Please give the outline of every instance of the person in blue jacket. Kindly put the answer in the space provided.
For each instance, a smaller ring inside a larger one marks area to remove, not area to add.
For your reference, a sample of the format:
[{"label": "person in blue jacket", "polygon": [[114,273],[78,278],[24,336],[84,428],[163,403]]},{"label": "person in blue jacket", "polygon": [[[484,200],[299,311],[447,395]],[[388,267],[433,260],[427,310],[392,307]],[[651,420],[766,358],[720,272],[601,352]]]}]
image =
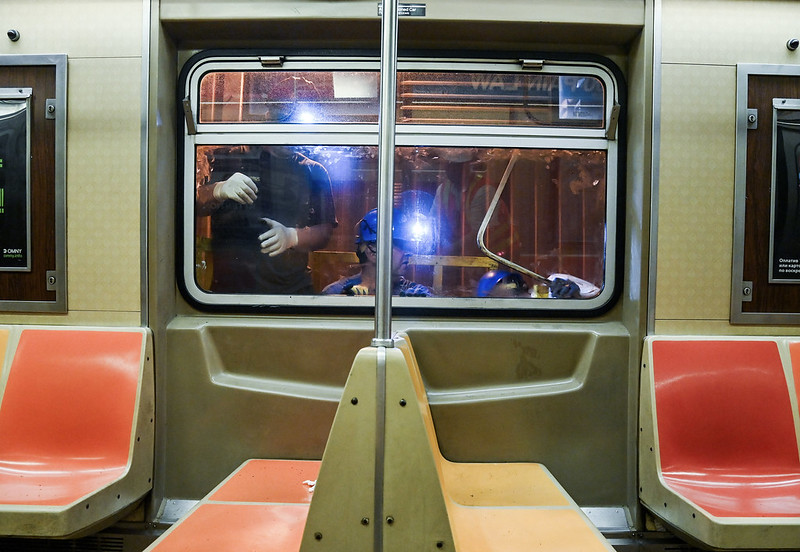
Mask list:
[{"label": "person in blue jacket", "polygon": [[[424,285],[408,280],[403,276],[412,251],[416,249],[415,245],[427,239],[430,234],[429,229],[425,228],[425,223],[398,209],[394,209],[393,214],[392,236],[393,240],[392,265],[392,294],[397,296],[416,297],[430,297],[434,295],[431,289]],[[355,249],[360,265],[360,272],[352,276],[343,277],[325,287],[321,293],[331,295],[371,295],[375,294],[377,246],[377,209],[372,209],[356,225]]]}]

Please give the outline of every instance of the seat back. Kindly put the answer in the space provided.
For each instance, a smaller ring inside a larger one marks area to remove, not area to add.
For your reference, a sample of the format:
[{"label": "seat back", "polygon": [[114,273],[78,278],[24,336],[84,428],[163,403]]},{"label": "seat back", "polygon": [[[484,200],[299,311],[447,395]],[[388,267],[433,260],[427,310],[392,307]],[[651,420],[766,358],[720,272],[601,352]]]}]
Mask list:
[{"label": "seat back", "polygon": [[21,334],[11,367],[0,411],[0,459],[58,458],[70,466],[75,458],[90,459],[101,468],[123,467],[127,464],[139,382],[140,360],[144,334],[109,331],[56,331],[25,329]]},{"label": "seat back", "polygon": [[[798,417],[800,417],[800,341],[790,341],[788,345],[790,355],[794,385],[794,389],[796,400],[798,404]],[[798,427],[798,434],[800,438],[800,427]]]},{"label": "seat back", "polygon": [[144,328],[95,328],[28,326],[0,326],[0,355],[5,350],[0,381],[0,536],[77,538],[108,526],[134,508],[152,488],[154,441],[154,397],[152,343],[150,331]]},{"label": "seat back", "polygon": [[411,342],[407,335],[403,334],[396,339],[396,348],[401,351],[406,363],[409,368],[410,379],[414,390],[419,407],[422,412],[422,418],[427,438],[432,452],[437,463],[437,468],[441,474],[441,463],[444,459],[441,453],[436,432],[434,425],[427,394],[426,389],[417,360],[412,347]]},{"label": "seat back", "polygon": [[661,468],[664,472],[718,469],[746,470],[750,473],[767,472],[787,467],[797,468],[800,464],[789,393],[777,344],[770,340],[722,341],[706,340],[664,340],[652,342],[652,362]]}]

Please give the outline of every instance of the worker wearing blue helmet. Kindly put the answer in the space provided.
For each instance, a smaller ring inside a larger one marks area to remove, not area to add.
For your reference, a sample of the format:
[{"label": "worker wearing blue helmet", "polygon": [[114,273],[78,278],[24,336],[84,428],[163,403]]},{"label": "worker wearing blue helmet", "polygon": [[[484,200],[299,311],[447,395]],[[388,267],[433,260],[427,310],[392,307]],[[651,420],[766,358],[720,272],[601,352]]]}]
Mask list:
[{"label": "worker wearing blue helmet", "polygon": [[[497,269],[486,272],[480,279],[476,290],[477,297],[532,297],[529,288],[519,273],[504,269]],[[598,287],[586,281],[567,274],[554,274],[548,277],[547,292],[549,297],[563,299],[587,298],[596,296],[600,291]]]},{"label": "worker wearing blue helmet", "polygon": [[481,278],[478,283],[476,294],[479,297],[530,297],[527,285],[520,274],[506,270],[497,269],[486,272]]},{"label": "worker wearing blue helmet", "polygon": [[[415,253],[422,254],[430,252],[431,242],[430,226],[425,218],[394,208],[392,231],[393,242],[392,265],[392,295],[415,297],[430,297],[434,294],[427,286],[407,280],[404,275],[410,256]],[[352,276],[344,277],[330,284],[323,289],[322,294],[371,295],[375,293],[377,251],[377,209],[372,209],[357,224],[355,230],[355,250],[361,269],[359,273]]]}]

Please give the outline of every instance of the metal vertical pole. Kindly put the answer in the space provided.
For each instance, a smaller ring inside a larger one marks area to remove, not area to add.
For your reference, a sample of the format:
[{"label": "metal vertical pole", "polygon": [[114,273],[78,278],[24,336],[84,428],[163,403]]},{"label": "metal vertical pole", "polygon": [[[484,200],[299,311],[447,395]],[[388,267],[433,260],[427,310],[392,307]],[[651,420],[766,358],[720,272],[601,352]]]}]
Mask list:
[{"label": "metal vertical pole", "polygon": [[374,552],[383,552],[384,486],[386,387],[386,348],[393,346],[391,331],[392,266],[392,220],[394,169],[397,35],[398,17],[398,0],[381,0],[381,26],[380,107],[378,123],[379,137],[378,150],[378,225],[375,330],[372,346],[378,348],[376,371],[376,442],[374,484]]},{"label": "metal vertical pole", "polygon": [[378,193],[378,237],[376,291],[375,336],[372,342],[373,346],[391,347],[393,343],[391,338],[392,254],[392,218],[394,171],[397,45],[398,0],[382,0],[382,22],[380,78],[380,109],[378,123],[379,136],[378,153],[379,166]]}]

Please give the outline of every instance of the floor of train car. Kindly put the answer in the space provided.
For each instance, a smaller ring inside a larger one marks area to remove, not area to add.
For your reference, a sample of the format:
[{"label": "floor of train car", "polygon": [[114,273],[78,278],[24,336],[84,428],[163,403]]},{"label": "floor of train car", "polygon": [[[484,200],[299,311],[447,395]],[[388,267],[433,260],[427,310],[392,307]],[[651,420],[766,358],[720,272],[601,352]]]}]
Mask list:
[{"label": "floor of train car", "polygon": [[[166,526],[151,527],[142,531],[141,525],[122,525],[85,538],[70,540],[0,538],[0,551],[5,552],[140,552],[152,542],[165,530]],[[671,534],[662,532],[602,532],[617,552],[701,552],[702,549],[691,546]]]}]

